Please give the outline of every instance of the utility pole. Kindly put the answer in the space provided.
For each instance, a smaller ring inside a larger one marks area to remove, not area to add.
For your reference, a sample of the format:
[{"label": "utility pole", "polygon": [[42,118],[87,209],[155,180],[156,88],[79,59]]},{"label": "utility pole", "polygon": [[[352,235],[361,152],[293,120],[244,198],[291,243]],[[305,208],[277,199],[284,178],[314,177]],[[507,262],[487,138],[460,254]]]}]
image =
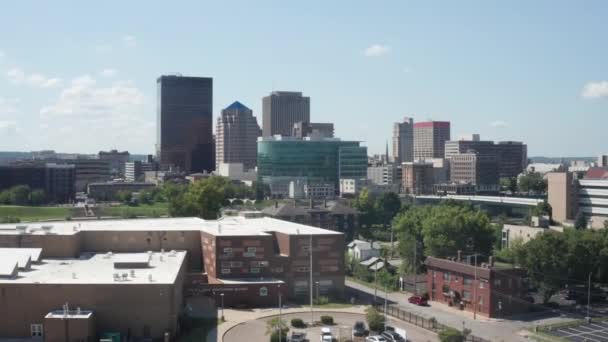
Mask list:
[{"label": "utility pole", "polygon": [[414,283],[414,295],[417,295],[417,249],[418,243],[417,239],[415,239],[414,248],[414,258],[413,263]]},{"label": "utility pole", "polygon": [[375,264],[374,267],[374,305],[376,304],[377,290],[377,264]]},{"label": "utility pole", "polygon": [[587,318],[589,321],[590,317],[590,306],[591,282],[591,278],[592,274],[590,271],[588,278],[588,293],[587,300],[588,298],[587,309]]},{"label": "utility pole", "polygon": [[387,296],[388,298],[387,287],[385,283],[385,291],[384,310],[384,314],[386,318],[387,312]]},{"label": "utility pole", "polygon": [[310,238],[309,248],[310,262],[310,268],[309,266],[310,272],[310,301],[311,321],[311,325],[314,324],[313,300],[313,237],[311,233]]},{"label": "utility pole", "polygon": [[473,292],[473,298],[474,316],[474,320],[476,320],[477,302],[478,304],[477,293],[478,282],[477,273],[477,253],[475,253],[474,256],[474,273]]},{"label": "utility pole", "polygon": [[282,341],[281,337],[282,333],[282,321],[281,319],[282,315],[282,311],[281,296],[280,283],[278,286],[279,293],[278,294],[279,313],[279,329],[278,333],[279,341],[280,342]]}]

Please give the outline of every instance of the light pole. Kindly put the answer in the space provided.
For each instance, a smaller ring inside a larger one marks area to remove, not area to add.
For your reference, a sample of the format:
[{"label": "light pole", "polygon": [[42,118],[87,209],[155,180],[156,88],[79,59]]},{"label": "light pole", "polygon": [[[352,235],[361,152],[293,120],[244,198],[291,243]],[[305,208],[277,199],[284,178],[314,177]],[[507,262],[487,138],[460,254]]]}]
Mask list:
[{"label": "light pole", "polygon": [[315,281],[316,289],[316,296],[317,304],[319,304],[319,286],[320,282],[319,281]]},{"label": "light pole", "polygon": [[478,303],[477,294],[478,281],[477,274],[477,253],[475,253],[474,258],[474,273],[473,292],[473,300],[474,316],[474,320],[476,320],[477,304]]},{"label": "light pole", "polygon": [[385,292],[384,305],[384,314],[386,318],[387,312],[387,298],[388,296],[386,283],[384,287]]},{"label": "light pole", "polygon": [[311,325],[315,324],[314,323],[313,299],[313,237],[311,233],[310,237],[309,248],[310,266],[309,264],[310,275],[309,273],[310,280],[309,285],[310,283],[310,301],[311,321]]},{"label": "light pole", "polygon": [[373,302],[374,306],[376,304],[377,292],[377,264],[378,263],[374,264],[374,298]]},{"label": "light pole", "polygon": [[222,321],[225,320],[224,317],[224,293],[222,293],[220,294],[221,298],[221,305],[222,313],[221,317]]},{"label": "light pole", "polygon": [[590,271],[588,278],[588,283],[587,306],[587,320],[591,319],[590,318],[590,307],[591,283],[591,278],[592,274]]},{"label": "light pole", "polygon": [[279,313],[278,332],[279,342],[281,342],[282,328],[282,319],[281,321],[282,313],[281,294],[281,286],[279,283],[278,288],[278,297]]}]

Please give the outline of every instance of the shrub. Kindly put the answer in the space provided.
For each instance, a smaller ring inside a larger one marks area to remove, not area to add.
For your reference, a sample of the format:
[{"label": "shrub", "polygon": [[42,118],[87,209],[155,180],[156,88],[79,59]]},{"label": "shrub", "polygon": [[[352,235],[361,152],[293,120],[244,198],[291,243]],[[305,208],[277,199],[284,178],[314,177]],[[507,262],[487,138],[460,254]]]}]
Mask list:
[{"label": "shrub", "polygon": [[315,304],[318,305],[324,305],[329,303],[329,298],[326,296],[319,296],[319,297],[315,299]]},{"label": "shrub", "polygon": [[370,330],[378,332],[384,331],[385,317],[381,314],[373,307],[369,307],[366,311],[366,319]]},{"label": "shrub", "polygon": [[460,331],[453,328],[444,328],[439,334],[439,338],[441,342],[462,342],[466,339],[465,338],[464,334]]},{"label": "shrub", "polygon": [[291,325],[295,328],[305,328],[306,326],[303,320],[299,318],[295,318],[291,320]]},{"label": "shrub", "polygon": [[288,330],[283,330],[281,334],[281,338],[279,341],[278,330],[275,330],[275,331],[271,333],[270,340],[270,342],[285,342],[289,341],[287,340]]},{"label": "shrub", "polygon": [[332,325],[334,324],[334,320],[332,316],[324,315],[320,317],[321,321],[324,325]]}]

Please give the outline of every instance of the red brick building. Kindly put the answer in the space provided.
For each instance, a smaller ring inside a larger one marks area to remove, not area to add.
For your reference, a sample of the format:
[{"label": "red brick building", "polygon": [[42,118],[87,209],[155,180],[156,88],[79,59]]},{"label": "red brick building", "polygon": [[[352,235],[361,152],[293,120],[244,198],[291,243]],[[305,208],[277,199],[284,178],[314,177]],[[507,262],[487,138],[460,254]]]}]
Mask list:
[{"label": "red brick building", "polygon": [[474,266],[473,257],[461,258],[460,252],[457,257],[445,258],[427,257],[425,262],[427,267],[427,289],[430,300],[444,303],[471,312],[475,311],[479,314],[490,317],[502,317],[527,312],[530,304],[523,299],[526,289],[522,278],[524,274],[523,270],[516,268],[498,267],[491,258],[486,262]]}]

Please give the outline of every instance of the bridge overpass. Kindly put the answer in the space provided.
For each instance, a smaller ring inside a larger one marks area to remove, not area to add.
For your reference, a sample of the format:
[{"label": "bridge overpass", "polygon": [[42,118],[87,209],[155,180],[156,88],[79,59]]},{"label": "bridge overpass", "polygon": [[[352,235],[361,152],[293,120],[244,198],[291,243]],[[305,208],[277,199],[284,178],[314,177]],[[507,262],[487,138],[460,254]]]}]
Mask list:
[{"label": "bridge overpass", "polygon": [[525,218],[530,212],[530,210],[538,204],[543,202],[543,199],[499,196],[458,195],[446,195],[442,196],[432,195],[420,195],[411,197],[414,203],[425,204],[437,203],[443,200],[448,200],[465,201],[474,205],[487,212],[490,216],[506,215],[513,218]]}]

